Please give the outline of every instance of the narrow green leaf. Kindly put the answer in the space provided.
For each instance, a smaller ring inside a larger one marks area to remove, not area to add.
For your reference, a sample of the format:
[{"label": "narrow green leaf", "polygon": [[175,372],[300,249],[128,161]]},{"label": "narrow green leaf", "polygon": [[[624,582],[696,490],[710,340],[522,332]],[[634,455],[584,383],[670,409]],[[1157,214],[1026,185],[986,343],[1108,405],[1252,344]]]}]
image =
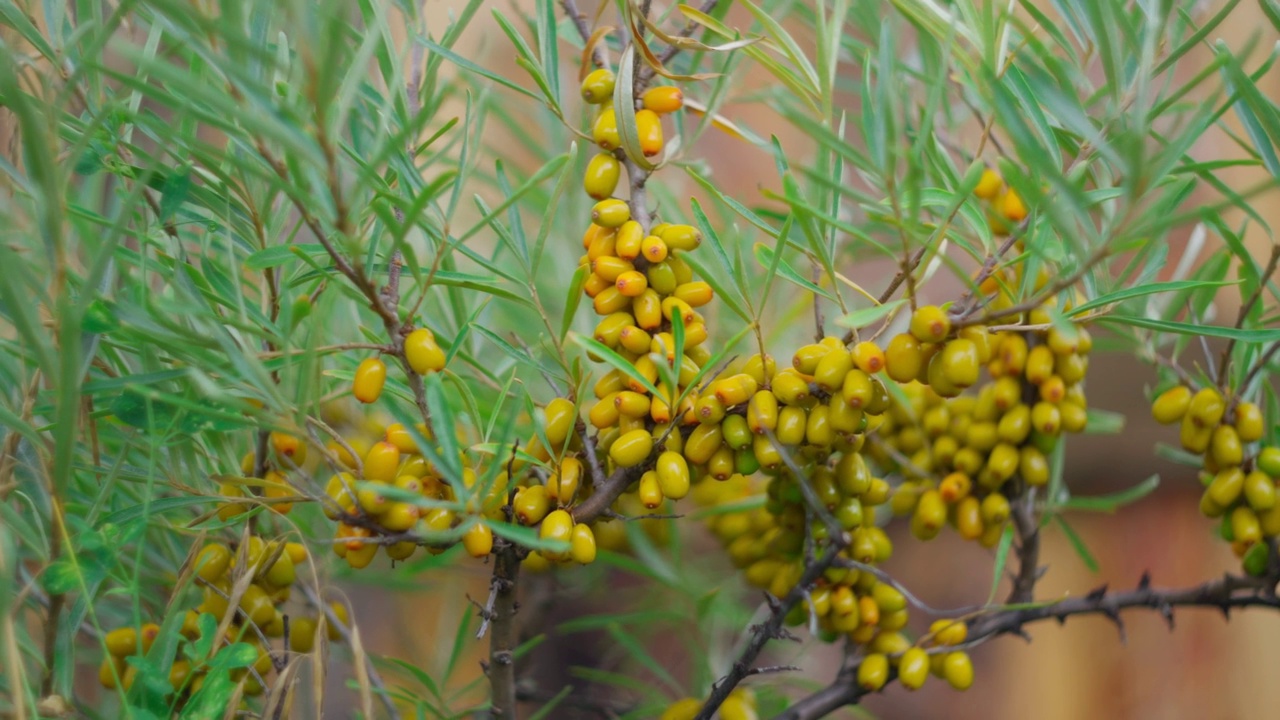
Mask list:
[{"label": "narrow green leaf", "polygon": [[836,325],[852,329],[863,328],[886,317],[909,300],[902,298],[854,311],[839,318],[835,321]]},{"label": "narrow green leaf", "polygon": [[635,369],[634,365],[600,342],[592,338],[576,333],[571,333],[571,339],[597,358],[638,382],[654,397],[661,397],[662,395],[652,383]]},{"label": "narrow green leaf", "polygon": [[1145,480],[1127,489],[1100,496],[1073,496],[1061,504],[1061,508],[1068,510],[1111,513],[1136,501],[1150,494],[1159,486],[1160,479],[1158,474],[1154,474]]}]

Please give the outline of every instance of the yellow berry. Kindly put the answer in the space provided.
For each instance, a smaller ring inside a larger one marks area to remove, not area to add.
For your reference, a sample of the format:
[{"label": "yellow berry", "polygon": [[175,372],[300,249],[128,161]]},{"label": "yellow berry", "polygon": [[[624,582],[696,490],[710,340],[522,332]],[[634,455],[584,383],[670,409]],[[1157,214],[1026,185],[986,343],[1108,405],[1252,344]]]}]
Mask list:
[{"label": "yellow berry", "polygon": [[463,545],[467,553],[475,558],[481,558],[489,555],[493,548],[494,538],[491,528],[483,522],[476,522],[464,535],[462,539]]},{"label": "yellow berry", "polygon": [[675,112],[683,107],[683,94],[681,88],[674,86],[657,86],[647,90],[640,96],[644,109],[661,114]]},{"label": "yellow berry", "polygon": [[1256,459],[1257,468],[1273,478],[1280,477],[1280,448],[1272,447],[1265,447],[1260,450]]},{"label": "yellow berry", "polygon": [[289,631],[289,646],[291,651],[304,654],[309,653],[314,649],[316,632],[316,620],[309,617],[291,617]]},{"label": "yellow berry", "polygon": [[214,543],[205,546],[198,555],[193,565],[196,575],[207,582],[215,582],[224,576],[231,562],[231,551],[227,546],[219,543]]},{"label": "yellow berry", "polygon": [[655,156],[661,152],[664,144],[663,131],[660,118],[655,111],[647,109],[642,109],[636,112],[636,123],[642,152],[647,157]]},{"label": "yellow berry", "polygon": [[852,351],[854,362],[858,368],[869,375],[877,373],[885,367],[885,354],[875,343],[868,341],[862,341],[855,345]]},{"label": "yellow berry", "polygon": [[891,378],[900,383],[906,383],[916,379],[922,369],[924,361],[924,354],[920,343],[912,334],[902,333],[892,338],[885,351],[885,370]]},{"label": "yellow berry", "polygon": [[943,666],[943,675],[948,684],[956,690],[963,691],[971,687],[974,677],[974,672],[971,660],[965,652],[956,651],[947,654]]},{"label": "yellow berry", "polygon": [[384,440],[376,443],[370,448],[363,461],[364,476],[366,480],[390,483],[397,477],[401,456],[400,449],[395,445]]},{"label": "yellow berry", "polygon": [[929,658],[927,653],[923,648],[913,647],[904,652],[898,662],[898,677],[903,686],[910,690],[917,690],[923,685],[929,674]]},{"label": "yellow berry", "polygon": [[581,94],[585,102],[592,104],[601,104],[612,101],[616,79],[613,71],[607,68],[599,68],[589,73],[584,79],[581,85]]},{"label": "yellow berry", "polygon": [[1240,440],[1245,443],[1255,442],[1261,439],[1264,433],[1264,419],[1261,409],[1254,403],[1242,402],[1235,408],[1235,420],[1234,425]]},{"label": "yellow berry", "polygon": [[1200,428],[1213,428],[1220,422],[1225,411],[1225,403],[1217,388],[1202,388],[1191,399],[1187,410],[1188,416],[1195,425]]},{"label": "yellow berry", "polygon": [[913,336],[922,343],[938,343],[943,341],[950,332],[950,320],[946,312],[936,305],[918,307],[913,314],[910,321],[910,331]]},{"label": "yellow berry", "polygon": [[432,332],[426,328],[420,328],[411,332],[405,337],[404,346],[405,355],[412,370],[419,375],[440,371],[445,367],[446,355],[437,343]]},{"label": "yellow berry", "polygon": [[[671,249],[682,251],[694,250],[700,245],[702,240],[701,233],[692,226],[684,224],[672,224],[664,227],[659,233],[656,228],[653,234],[657,236]],[[690,280],[682,280],[683,283]]]},{"label": "yellow berry", "polygon": [[1011,188],[1007,188],[1003,196],[1000,200],[1000,211],[1004,217],[1013,222],[1020,222],[1025,219],[1028,213],[1026,206],[1019,194]]},{"label": "yellow berry", "polygon": [[647,429],[637,429],[626,433],[619,437],[609,449],[609,455],[619,467],[632,467],[640,464],[648,458],[653,446],[653,437]]},{"label": "yellow berry", "polygon": [[690,487],[690,473],[685,458],[680,453],[668,451],[660,454],[655,467],[655,472],[658,483],[663,496],[675,500],[681,499],[688,494]]},{"label": "yellow berry", "polygon": [[124,657],[134,655],[137,651],[137,631],[130,626],[113,630],[107,633],[104,638],[104,642],[110,655],[117,657]]},{"label": "yellow berry", "polygon": [[863,689],[872,692],[879,690],[888,681],[889,663],[887,656],[880,653],[873,653],[865,656],[859,666],[857,676],[858,685]]},{"label": "yellow berry", "polygon": [[597,553],[596,538],[590,526],[586,524],[576,524],[573,529],[571,540],[570,557],[573,561],[583,564],[589,564],[594,561]]},{"label": "yellow berry", "polygon": [[381,394],[386,378],[386,365],[379,357],[365,358],[356,369],[353,381],[353,395],[362,403],[366,404],[375,402]]},{"label": "yellow berry", "polygon": [[592,130],[592,136],[597,145],[608,152],[620,147],[620,135],[617,123],[616,113],[611,105],[602,109],[594,122]]},{"label": "yellow berry", "polygon": [[[543,519],[539,529],[539,538],[544,541],[563,543],[567,546],[571,545],[574,523],[571,515],[566,510],[554,510]],[[564,553],[554,553],[545,549],[542,554],[558,559]]]},{"label": "yellow berry", "polygon": [[983,172],[979,181],[973,192],[976,197],[985,200],[990,200],[996,197],[1004,183],[999,174],[990,169],[985,169]]},{"label": "yellow berry", "polygon": [[592,222],[598,225],[609,228],[618,228],[631,219],[630,210],[626,202],[612,197],[598,202],[592,207]]},{"label": "yellow berry", "polygon": [[621,164],[611,153],[601,152],[592,157],[587,166],[584,176],[583,183],[585,192],[594,199],[601,200],[610,197],[614,193],[621,174]]}]

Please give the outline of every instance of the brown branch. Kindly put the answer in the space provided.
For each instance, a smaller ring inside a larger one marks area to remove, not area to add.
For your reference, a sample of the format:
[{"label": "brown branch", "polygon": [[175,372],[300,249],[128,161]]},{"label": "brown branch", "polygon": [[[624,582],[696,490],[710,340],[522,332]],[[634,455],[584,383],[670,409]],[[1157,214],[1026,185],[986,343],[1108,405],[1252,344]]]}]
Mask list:
[{"label": "brown branch", "polygon": [[[660,63],[665,66],[679,53],[681,48],[676,45],[671,45],[660,54],[658,58]],[[678,37],[687,38],[692,36],[698,29],[700,25],[691,20],[677,33]],[[652,66],[645,64],[640,70],[638,79],[645,84],[651,81],[656,72]],[[718,5],[718,0],[705,0],[698,9],[705,14],[709,14]]]},{"label": "brown branch", "polygon": [[[604,514],[618,497],[650,467],[657,454],[656,448],[647,461],[629,468],[618,468],[594,489],[594,493],[571,510],[576,523],[589,523]],[[657,443],[657,448],[661,448],[661,443]]]},{"label": "brown branch", "polygon": [[1026,487],[1020,497],[1014,499],[1010,516],[1014,526],[1019,544],[1017,551],[1019,562],[1019,569],[1007,602],[1011,604],[1032,602],[1034,598],[1034,588],[1042,573],[1039,564],[1040,539],[1039,528],[1034,508],[1034,488]]},{"label": "brown branch", "polygon": [[487,672],[492,692],[490,717],[511,720],[517,717],[514,649],[516,645],[517,580],[520,567],[520,557],[519,546],[500,538],[495,557],[492,581],[493,601],[488,620],[492,624]]},{"label": "brown branch", "polygon": [[[1052,618],[1063,624],[1071,616],[1104,615],[1123,629],[1120,611],[1143,608],[1159,612],[1172,630],[1174,607],[1217,608],[1227,617],[1232,608],[1260,607],[1280,610],[1280,598],[1275,593],[1275,577],[1263,580],[1228,575],[1219,580],[1188,588],[1159,590],[1152,588],[1145,573],[1137,588],[1131,591],[1107,593],[1105,586],[1085,595],[1046,604],[995,610],[969,622],[968,639],[962,648],[971,648],[1003,635],[1013,634],[1024,635],[1025,625]],[[831,685],[792,704],[777,720],[815,720],[826,716],[841,707],[857,703],[868,692],[854,682],[860,658],[850,655]]]},{"label": "brown branch", "polygon": [[806,597],[811,587],[834,562],[845,546],[842,535],[829,545],[823,554],[813,562],[808,564],[799,581],[783,599],[778,600],[767,594],[766,598],[771,606],[771,614],[765,622],[753,626],[751,639],[732,666],[728,674],[715,683],[711,693],[694,720],[709,720],[735,687],[748,675],[760,673],[754,667],[754,662],[767,643],[772,639],[788,637],[782,627],[786,615]]},{"label": "brown branch", "polygon": [[1268,348],[1249,372],[1241,386],[1242,389],[1247,388],[1258,374],[1264,370],[1266,366],[1280,351],[1280,342],[1277,342]]},{"label": "brown branch", "polygon": [[[1238,329],[1242,328],[1247,316],[1261,299],[1263,293],[1272,276],[1280,263],[1280,244],[1273,244],[1266,267],[1260,278],[1258,286],[1247,300],[1240,306],[1234,326]],[[1231,337],[1222,351],[1217,380],[1217,386],[1225,389],[1231,362],[1231,356],[1237,340]]]},{"label": "brown branch", "polygon": [[[566,15],[574,24],[584,42],[588,41],[592,33],[585,15],[580,12],[576,4],[576,0],[560,0]],[[598,43],[592,50],[592,61],[596,67],[604,67],[608,64],[603,47]]]}]

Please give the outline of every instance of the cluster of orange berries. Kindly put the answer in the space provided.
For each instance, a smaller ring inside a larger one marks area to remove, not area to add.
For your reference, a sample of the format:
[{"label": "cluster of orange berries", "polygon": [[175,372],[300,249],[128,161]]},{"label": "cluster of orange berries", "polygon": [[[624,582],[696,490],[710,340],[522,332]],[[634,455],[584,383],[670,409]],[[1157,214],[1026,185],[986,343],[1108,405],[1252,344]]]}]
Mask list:
[{"label": "cluster of orange berries", "polygon": [[[223,543],[206,543],[192,562],[192,573],[203,594],[200,604],[185,611],[179,631],[185,642],[194,642],[229,615],[231,619],[223,643],[245,642],[258,651],[251,666],[228,671],[233,682],[243,681],[245,695],[260,695],[274,666],[270,640],[286,636],[287,650],[305,655],[314,649],[319,621],[314,617],[290,615],[287,622],[282,607],[288,601],[298,566],[309,560],[305,546],[294,542],[265,541],[255,534],[236,550]],[[106,689],[131,688],[139,671],[127,658],[146,655],[160,634],[160,626],[150,622],[140,628],[120,627],[105,634],[104,643],[108,652],[99,669],[99,681]],[[174,697],[182,701],[200,690],[210,669],[203,660],[191,657],[179,646],[170,666],[168,680]],[[346,606],[334,602],[331,610],[344,624],[348,622]],[[247,573],[253,576],[237,598],[234,590]],[[331,624],[326,632],[330,641],[337,641],[342,636]],[[201,615],[208,615],[213,622],[201,623]]]},{"label": "cluster of orange berries", "polygon": [[[951,338],[949,315],[935,305],[918,308],[912,318],[911,330],[890,340],[886,356],[886,373],[901,384],[905,402],[895,401],[868,452],[882,469],[900,474],[903,480],[890,503],[895,515],[911,515],[911,531],[922,540],[933,539],[949,522],[962,537],[992,547],[999,539],[1010,512],[1009,495],[1022,484],[1042,487],[1051,479],[1049,457],[1063,433],[1081,433],[1088,420],[1083,386],[1092,340],[1086,329],[1072,325],[1028,332],[1008,331],[992,334],[977,326],[963,328]],[[1048,324],[1044,309],[1029,313],[1028,322],[1035,327]],[[961,390],[975,386],[984,367],[990,379],[970,395],[959,395]]]},{"label": "cluster of orange berries", "polygon": [[[380,546],[391,560],[406,560],[415,553],[420,541],[407,535],[399,542],[379,542],[371,539],[415,532],[429,535],[447,533],[458,523],[457,513],[443,505],[454,500],[454,490],[418,449],[418,438],[431,439],[430,430],[425,423],[418,423],[412,430],[399,422],[386,425],[374,443],[332,441],[327,448],[346,470],[333,475],[326,485],[326,516],[338,522],[334,551],[355,569],[370,565]],[[406,334],[403,344],[404,355],[411,371],[419,376],[443,370],[447,358],[431,330],[420,327]],[[363,405],[379,401],[387,378],[387,364],[378,356],[361,361],[352,378],[352,396]],[[489,554],[494,541],[490,527],[478,522],[469,526],[462,539],[469,553],[479,558]],[[477,476],[469,468],[464,470],[462,481],[470,489]],[[486,499],[486,507],[494,505],[492,492]],[[442,551],[444,547],[430,547],[434,551]]]},{"label": "cluster of orange berries", "polygon": [[1216,387],[1204,387],[1196,391],[1185,385],[1178,385],[1159,394],[1152,403],[1152,415],[1160,424],[1180,423],[1180,443],[1185,450],[1203,457],[1202,483],[1206,486],[1200,502],[1201,513],[1210,518],[1221,518],[1221,536],[1228,541],[1247,572],[1256,575],[1265,574],[1269,561],[1268,539],[1280,535],[1280,504],[1277,500],[1277,480],[1280,476],[1280,447],[1256,446],[1266,433],[1263,411],[1255,404],[1227,397]]},{"label": "cluster of orange berries", "polygon": [[1024,220],[1028,214],[1028,208],[1020,195],[1012,188],[1008,186],[996,171],[987,168],[983,173],[973,192],[974,196],[984,203],[988,222],[994,233],[1007,234],[1014,225]]}]

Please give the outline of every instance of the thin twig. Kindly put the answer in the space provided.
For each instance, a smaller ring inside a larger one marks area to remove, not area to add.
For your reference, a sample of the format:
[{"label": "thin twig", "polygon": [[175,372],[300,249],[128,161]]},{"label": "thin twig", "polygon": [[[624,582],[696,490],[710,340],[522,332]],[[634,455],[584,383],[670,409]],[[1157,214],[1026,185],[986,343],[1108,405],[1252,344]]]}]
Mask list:
[{"label": "thin twig", "polygon": [[[1241,304],[1234,325],[1236,329],[1242,328],[1248,315],[1261,299],[1263,292],[1280,263],[1280,244],[1273,244],[1266,267],[1259,279],[1258,285],[1248,299]],[[1231,358],[1236,342],[1236,338],[1230,338],[1223,350],[1221,355],[1217,377],[1217,386],[1225,389],[1231,364]]]},{"label": "thin twig", "polygon": [[1020,496],[1014,499],[1010,514],[1019,543],[1017,554],[1019,561],[1019,569],[1007,602],[1011,604],[1032,602],[1034,598],[1034,588],[1041,575],[1039,564],[1039,550],[1040,546],[1039,527],[1035,514],[1034,497],[1034,488],[1028,486]]},{"label": "thin twig", "polygon": [[769,641],[783,636],[782,624],[789,611],[803,600],[809,589],[824,572],[833,564],[844,546],[840,541],[845,538],[841,537],[832,542],[816,561],[808,565],[794,588],[782,600],[776,600],[766,594],[771,606],[771,614],[767,620],[753,627],[750,641],[734,662],[728,673],[713,685],[711,694],[695,717],[695,720],[709,720],[732,691],[746,677],[752,673],[754,661]]},{"label": "thin twig", "polygon": [[[1137,588],[1131,591],[1108,593],[1104,587],[1082,596],[1045,604],[997,610],[974,619],[968,625],[968,639],[963,647],[970,648],[1000,636],[1010,634],[1025,635],[1024,625],[1053,618],[1061,623],[1071,616],[1104,615],[1122,628],[1121,610],[1144,608],[1159,612],[1169,626],[1173,627],[1173,609],[1179,607],[1217,608],[1227,616],[1232,608],[1260,607],[1280,610],[1280,598],[1275,593],[1275,578],[1258,579],[1229,576],[1189,588],[1162,590],[1152,588],[1145,574]],[[850,654],[831,685],[792,704],[777,720],[817,720],[846,705],[855,704],[868,692],[854,682],[861,659]]]}]

